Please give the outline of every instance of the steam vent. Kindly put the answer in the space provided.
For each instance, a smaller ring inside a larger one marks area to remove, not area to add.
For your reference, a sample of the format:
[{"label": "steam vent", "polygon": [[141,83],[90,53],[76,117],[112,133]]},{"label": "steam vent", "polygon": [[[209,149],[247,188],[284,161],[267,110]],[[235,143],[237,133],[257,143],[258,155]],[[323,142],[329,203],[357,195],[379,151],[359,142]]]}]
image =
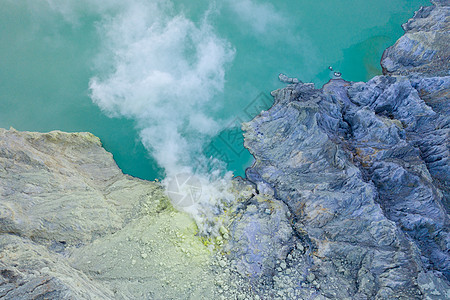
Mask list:
[{"label": "steam vent", "polygon": [[[45,133],[0,129],[0,299],[248,299],[340,299],[368,300],[373,299],[450,299],[450,0],[433,0],[430,6],[422,7],[403,25],[404,33],[381,57],[382,74],[364,82],[345,81],[346,73],[334,77],[321,87],[278,72],[282,88],[272,91],[273,105],[242,125],[244,145],[255,159],[243,176],[220,175],[208,177],[196,175],[186,168],[181,175],[166,173],[168,179],[149,181],[124,174],[98,137],[86,132],[70,133],[55,131]],[[157,144],[153,138],[168,132],[156,130],[147,135],[151,147]],[[209,132],[200,125],[208,120],[202,116],[198,126],[206,136]],[[157,155],[167,159],[169,148],[163,148]],[[174,145],[180,145],[182,138],[174,138]],[[327,72],[339,72],[334,64]],[[148,109],[143,105],[138,112]]]}]

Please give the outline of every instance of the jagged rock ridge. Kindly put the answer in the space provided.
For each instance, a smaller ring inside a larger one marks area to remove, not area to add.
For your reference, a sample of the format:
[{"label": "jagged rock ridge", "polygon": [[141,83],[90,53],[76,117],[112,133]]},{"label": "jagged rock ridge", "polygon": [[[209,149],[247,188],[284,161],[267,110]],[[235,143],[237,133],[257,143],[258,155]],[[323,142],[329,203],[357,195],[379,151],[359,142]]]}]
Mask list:
[{"label": "jagged rock ridge", "polygon": [[209,271],[210,252],[196,235],[195,222],[186,214],[174,210],[160,185],[124,175],[113,160],[112,155],[104,150],[98,138],[89,133],[65,133],[56,131],[48,133],[22,132],[0,129],[0,299],[115,299],[210,298],[213,287],[212,277]]},{"label": "jagged rock ridge", "polygon": [[[257,160],[246,172],[247,178],[257,186],[261,194],[273,195],[273,201],[281,201],[290,211],[288,219],[292,225],[293,236],[287,264],[264,277],[248,268],[247,272],[262,294],[269,295],[267,285],[277,290],[272,295],[288,286],[281,294],[302,299],[318,296],[329,299],[449,299],[450,262],[449,191],[450,184],[449,143],[450,122],[449,107],[450,80],[448,62],[450,50],[448,45],[450,14],[448,1],[436,1],[433,6],[421,9],[404,27],[407,32],[394,46],[385,51],[382,61],[385,75],[376,77],[366,83],[333,79],[321,89],[315,89],[312,84],[295,84],[274,92],[275,103],[270,109],[243,126],[246,146]],[[236,247],[246,248],[241,241],[236,241]]]},{"label": "jagged rock ridge", "polygon": [[0,298],[9,299],[47,298],[56,299],[372,299],[449,299],[449,186],[449,95],[450,83],[448,60],[449,1],[435,1],[433,6],[421,9],[404,27],[407,32],[382,58],[384,76],[378,76],[366,83],[352,83],[336,78],[318,90],[311,84],[298,83],[274,92],[275,103],[272,108],[244,125],[246,146],[255,157],[255,164],[247,170],[247,180],[236,178],[234,184],[237,201],[226,213],[229,221],[220,231],[217,256],[213,257],[196,233],[195,224],[187,215],[173,210],[160,185],[123,175],[95,136],[87,133],[69,133],[54,132],[45,134],[0,130]]}]

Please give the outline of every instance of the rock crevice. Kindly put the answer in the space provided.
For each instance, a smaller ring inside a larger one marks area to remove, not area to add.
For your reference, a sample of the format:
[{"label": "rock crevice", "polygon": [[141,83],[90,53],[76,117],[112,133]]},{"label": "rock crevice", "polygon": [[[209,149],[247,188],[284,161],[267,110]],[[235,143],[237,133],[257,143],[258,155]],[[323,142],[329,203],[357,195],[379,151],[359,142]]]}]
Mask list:
[{"label": "rock crevice", "polygon": [[57,131],[43,134],[0,129],[0,299],[48,298],[55,299],[395,299],[450,299],[450,145],[450,71],[449,60],[450,4],[448,0],[435,0],[433,6],[421,8],[404,26],[405,35],[394,45],[386,50],[381,61],[384,73],[367,82],[348,82],[340,78],[332,79],[320,89],[296,79],[280,76],[281,81],[292,84],[273,92],[274,106],[243,125],[245,145],[255,158],[254,165],[246,170],[246,179],[234,178],[231,191],[237,201],[224,207],[222,215],[214,217],[220,228],[216,237],[198,237],[196,223],[187,215],[173,209],[160,184],[123,175],[110,154],[102,148],[99,139],[88,133],[65,133]]}]

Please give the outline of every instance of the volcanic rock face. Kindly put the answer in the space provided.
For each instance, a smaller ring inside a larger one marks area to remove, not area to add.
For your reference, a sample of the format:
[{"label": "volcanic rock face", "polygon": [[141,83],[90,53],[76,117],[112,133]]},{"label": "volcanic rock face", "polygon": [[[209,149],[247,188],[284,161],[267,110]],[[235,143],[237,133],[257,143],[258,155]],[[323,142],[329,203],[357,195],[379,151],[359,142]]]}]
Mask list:
[{"label": "volcanic rock face", "polygon": [[[340,79],[333,79],[321,89],[315,89],[312,84],[295,84],[272,93],[275,99],[273,107],[243,126],[246,146],[257,160],[246,172],[247,178],[261,190],[268,191],[289,208],[294,242],[301,239],[304,252],[293,246],[285,264],[293,281],[291,294],[304,300],[314,295],[332,299],[392,299],[397,297],[407,299],[445,299],[450,297],[450,223],[448,214],[450,210],[449,188],[450,184],[449,140],[450,130],[449,99],[450,81],[448,61],[450,50],[448,46],[450,17],[448,1],[440,1],[431,7],[421,9],[404,27],[407,32],[396,44],[384,52],[382,64],[387,75],[378,76],[367,82],[350,83]],[[282,268],[258,282],[272,280],[274,287],[286,277],[286,270]]]},{"label": "volcanic rock face", "polygon": [[450,299],[450,236],[449,232],[450,188],[449,137],[450,133],[449,18],[449,1],[435,1],[434,6],[423,8],[404,26],[406,34],[383,54],[382,65],[385,73],[365,83],[333,79],[321,89],[291,80],[293,84],[272,93],[275,100],[273,107],[243,126],[246,146],[255,157],[255,164],[246,171],[247,179],[234,178],[232,191],[237,200],[216,218],[220,225],[219,235],[208,239],[198,237],[195,223],[189,216],[173,209],[159,183],[140,180],[123,174],[97,138],[90,134],[53,132],[44,134],[0,129],[0,299],[374,299]]},{"label": "volcanic rock face", "polygon": [[445,76],[449,75],[450,65],[450,55],[448,49],[450,42],[450,36],[448,33],[450,30],[450,1],[446,0],[433,0],[433,6],[423,7],[415,13],[414,17],[402,26],[406,33],[391,47],[386,50],[382,57],[381,64],[383,68],[384,74],[399,75],[407,75],[413,72],[419,72],[431,76]]},{"label": "volcanic rock face", "polygon": [[209,251],[195,234],[196,228],[194,221],[187,215],[172,208],[161,186],[156,183],[133,178],[122,173],[113,160],[112,155],[103,149],[98,138],[88,133],[65,133],[57,131],[43,134],[0,129],[0,299],[149,299],[201,297],[210,299],[212,278],[208,273]]}]

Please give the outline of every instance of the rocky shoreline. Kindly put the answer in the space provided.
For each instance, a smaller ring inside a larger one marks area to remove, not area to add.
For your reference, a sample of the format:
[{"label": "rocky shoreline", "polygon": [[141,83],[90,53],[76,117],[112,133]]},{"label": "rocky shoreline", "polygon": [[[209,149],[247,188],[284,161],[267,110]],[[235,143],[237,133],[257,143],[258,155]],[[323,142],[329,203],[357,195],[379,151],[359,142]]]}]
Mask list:
[{"label": "rocky shoreline", "polygon": [[255,164],[246,171],[246,179],[236,178],[232,184],[237,203],[228,208],[218,237],[207,239],[197,236],[195,222],[187,215],[173,209],[160,184],[137,179],[123,174],[95,136],[88,133],[34,133],[0,129],[0,298],[5,299],[450,299],[450,96],[450,1],[433,1],[433,6],[422,8],[404,25],[405,35],[384,52],[381,62],[384,75],[375,77],[366,83],[333,79],[318,90],[313,84],[296,82],[272,93],[275,100],[273,106],[243,126],[246,146],[255,158]]},{"label": "rocky shoreline", "polygon": [[[283,288],[288,277],[304,287],[287,298],[309,299],[320,295],[328,299],[449,299],[450,261],[449,191],[450,183],[449,143],[450,131],[449,99],[450,83],[449,53],[450,9],[448,1],[441,1],[432,6],[420,9],[404,27],[406,33],[396,44],[385,51],[381,62],[385,75],[376,77],[366,83],[333,79],[319,90],[312,84],[295,84],[273,92],[275,103],[271,108],[243,126],[246,146],[257,161],[246,173],[248,180],[256,184],[258,190],[276,200],[289,211],[288,223],[292,224],[293,257],[287,264],[287,268],[271,273],[275,286],[280,282]],[[248,269],[248,273],[255,277],[262,275]],[[303,250],[297,256],[293,255],[299,248]],[[270,280],[265,278],[259,281],[266,282]],[[285,256],[279,249],[279,256]]]}]

